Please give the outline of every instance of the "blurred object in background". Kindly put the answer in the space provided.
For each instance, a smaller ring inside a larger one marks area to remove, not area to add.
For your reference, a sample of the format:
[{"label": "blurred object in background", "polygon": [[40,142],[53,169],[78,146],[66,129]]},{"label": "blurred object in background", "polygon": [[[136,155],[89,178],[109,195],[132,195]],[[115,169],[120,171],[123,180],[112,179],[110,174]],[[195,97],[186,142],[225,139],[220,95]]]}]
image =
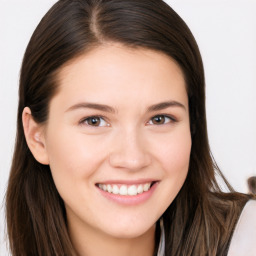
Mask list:
[{"label": "blurred object in background", "polygon": [[248,178],[247,182],[248,182],[249,193],[251,193],[255,195],[256,195],[256,176],[251,176],[253,177]]}]

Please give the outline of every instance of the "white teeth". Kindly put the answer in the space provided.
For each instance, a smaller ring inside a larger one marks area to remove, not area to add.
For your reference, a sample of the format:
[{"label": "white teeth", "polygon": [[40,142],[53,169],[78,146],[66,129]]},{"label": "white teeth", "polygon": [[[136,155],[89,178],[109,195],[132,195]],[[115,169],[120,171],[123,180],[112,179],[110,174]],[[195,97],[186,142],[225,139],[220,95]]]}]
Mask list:
[{"label": "white teeth", "polygon": [[132,196],[136,196],[134,195],[140,194],[149,190],[151,185],[151,183],[146,183],[144,184],[126,186],[128,185],[122,185],[119,187],[118,185],[102,184],[98,184],[98,186],[100,189],[109,193],[117,194],[125,196],[127,195]]},{"label": "white teeth", "polygon": [[134,196],[132,195],[137,195],[137,187],[134,185],[133,185],[129,187],[128,190],[128,195]]},{"label": "white teeth", "polygon": [[112,192],[112,188],[111,185],[107,185],[107,190],[110,194]]},{"label": "white teeth", "polygon": [[143,192],[143,186],[141,185],[139,185],[137,189],[137,193],[140,194]]},{"label": "white teeth", "polygon": [[122,195],[127,195],[127,186],[123,185],[120,187],[119,194]]},{"label": "white teeth", "polygon": [[114,185],[113,188],[112,192],[114,193],[112,194],[119,194],[119,189],[117,185]]},{"label": "white teeth", "polygon": [[143,190],[146,191],[148,191],[150,187],[150,183],[145,183],[147,184],[144,184]]}]

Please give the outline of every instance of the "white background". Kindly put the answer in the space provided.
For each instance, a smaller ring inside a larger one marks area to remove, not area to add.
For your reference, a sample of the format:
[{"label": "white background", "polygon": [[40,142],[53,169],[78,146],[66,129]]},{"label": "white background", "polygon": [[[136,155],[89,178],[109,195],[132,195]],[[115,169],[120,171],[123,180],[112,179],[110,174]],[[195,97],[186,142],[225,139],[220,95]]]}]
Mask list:
[{"label": "white background", "polygon": [[[235,189],[243,192],[247,192],[246,180],[249,176],[256,175],[256,51],[256,0],[169,0],[170,5],[174,8],[190,27],[199,45],[202,54],[205,67],[207,87],[207,107],[209,138],[211,148],[214,156],[221,169]],[[19,71],[25,48],[32,33],[41,18],[55,1],[51,0],[0,0],[0,203],[1,207],[0,214],[0,256],[8,255],[5,248],[4,235],[4,206],[3,201],[9,172],[15,137],[16,115]]]}]

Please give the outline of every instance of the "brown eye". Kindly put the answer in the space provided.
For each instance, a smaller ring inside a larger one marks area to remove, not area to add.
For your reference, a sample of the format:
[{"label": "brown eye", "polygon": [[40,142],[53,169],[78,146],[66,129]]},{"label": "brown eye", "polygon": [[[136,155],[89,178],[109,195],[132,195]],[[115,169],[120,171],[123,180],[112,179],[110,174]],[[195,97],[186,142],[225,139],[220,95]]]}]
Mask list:
[{"label": "brown eye", "polygon": [[158,116],[154,116],[150,121],[149,124],[158,125],[160,125],[172,122],[173,120],[173,122],[176,121],[172,118],[168,116],[164,115],[156,115]]},{"label": "brown eye", "polygon": [[152,123],[155,124],[164,124],[165,122],[165,117],[161,115],[162,116],[156,116],[152,118]]},{"label": "brown eye", "polygon": [[109,125],[102,117],[96,116],[91,116],[93,117],[89,117],[83,120],[82,123],[84,123],[89,126],[100,127],[109,126]]},{"label": "brown eye", "polygon": [[99,126],[100,122],[100,118],[98,117],[91,117],[87,119],[87,124],[90,125],[95,126]]}]

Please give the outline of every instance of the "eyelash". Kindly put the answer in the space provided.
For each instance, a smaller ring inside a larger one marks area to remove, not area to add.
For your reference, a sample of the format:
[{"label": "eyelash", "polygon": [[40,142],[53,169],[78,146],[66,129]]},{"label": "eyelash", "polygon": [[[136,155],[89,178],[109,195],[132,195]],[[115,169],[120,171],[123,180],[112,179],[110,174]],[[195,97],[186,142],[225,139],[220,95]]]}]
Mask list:
[{"label": "eyelash", "polygon": [[[103,116],[99,116],[95,115],[96,116],[91,116],[84,118],[80,121],[79,120],[79,124],[83,125],[84,124],[88,126],[95,127],[108,127],[110,126],[107,122]],[[176,123],[177,121],[177,119],[170,115],[164,114],[160,114],[153,116],[147,123],[147,124],[152,125],[158,125],[156,126],[165,125],[171,123]],[[95,126],[87,123],[90,121],[92,121],[93,117],[95,119],[99,119],[104,121],[108,125],[99,126]],[[152,123],[150,124],[154,118],[160,117],[165,119],[165,122],[162,124],[156,124]],[[167,117],[169,119],[170,119],[167,123],[166,121]]]},{"label": "eyelash", "polygon": [[[165,114],[160,114],[153,116],[150,120],[149,122],[151,122],[153,119],[159,117],[157,118],[161,117],[162,119],[162,116],[165,120],[166,121],[167,118],[171,120],[170,121],[166,123],[167,122],[165,122],[162,124],[154,124],[157,125],[162,125],[166,124],[173,123],[177,122],[176,118],[175,118],[172,116]],[[154,125],[153,123],[152,125]]]},{"label": "eyelash", "polygon": [[107,125],[106,125],[102,127],[108,126],[110,126],[106,121],[104,117],[103,116],[99,116],[95,115],[96,116],[91,116],[84,118],[80,121],[79,120],[79,124],[83,125],[84,124],[88,126],[95,127],[101,127],[103,126],[96,126],[88,124],[88,121],[92,120],[93,118],[96,119],[100,119],[107,123]]}]

